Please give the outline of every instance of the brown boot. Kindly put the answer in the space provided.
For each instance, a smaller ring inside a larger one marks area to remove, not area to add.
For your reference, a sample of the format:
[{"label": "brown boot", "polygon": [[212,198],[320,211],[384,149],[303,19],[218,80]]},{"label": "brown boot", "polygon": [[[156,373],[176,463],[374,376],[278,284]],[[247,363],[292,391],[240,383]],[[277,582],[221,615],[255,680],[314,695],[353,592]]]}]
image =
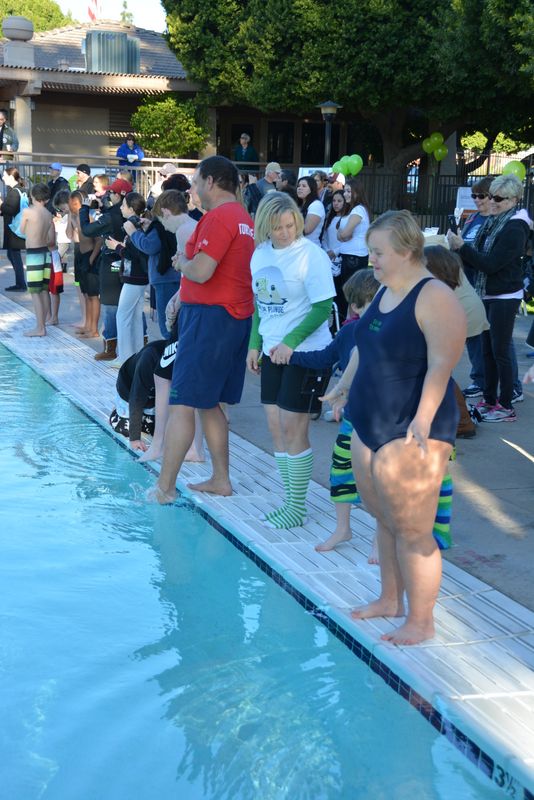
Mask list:
[{"label": "brown boot", "polygon": [[457,430],[456,437],[466,439],[475,437],[476,433],[476,427],[468,411],[465,398],[457,383],[454,381],[454,387],[456,400],[460,413],[460,417]]},{"label": "brown boot", "polygon": [[97,353],[95,354],[94,359],[98,361],[109,361],[114,360],[117,356],[116,350],[117,342],[117,338],[114,339],[104,340],[104,348],[103,352]]}]

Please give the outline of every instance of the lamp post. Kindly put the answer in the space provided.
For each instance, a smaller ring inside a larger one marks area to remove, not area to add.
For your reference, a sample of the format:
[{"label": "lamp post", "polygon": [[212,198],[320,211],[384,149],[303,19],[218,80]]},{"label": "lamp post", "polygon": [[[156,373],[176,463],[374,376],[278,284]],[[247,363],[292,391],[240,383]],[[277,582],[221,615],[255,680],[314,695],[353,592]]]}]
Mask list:
[{"label": "lamp post", "polygon": [[324,160],[324,164],[326,167],[330,166],[332,130],[332,124],[337,112],[342,106],[332,101],[325,101],[319,104],[318,105],[325,123],[325,137]]}]

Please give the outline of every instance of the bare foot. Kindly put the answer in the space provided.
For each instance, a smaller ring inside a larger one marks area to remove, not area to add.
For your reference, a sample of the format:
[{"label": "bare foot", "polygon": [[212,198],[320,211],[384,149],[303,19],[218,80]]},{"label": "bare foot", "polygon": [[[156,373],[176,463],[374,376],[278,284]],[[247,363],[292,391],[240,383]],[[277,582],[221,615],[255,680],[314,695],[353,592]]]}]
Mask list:
[{"label": "bare foot", "polygon": [[368,557],[368,563],[374,565],[379,565],[379,559],[377,542],[376,535],[375,536],[372,543],[371,551]]},{"label": "bare foot", "polygon": [[47,320],[46,324],[54,326],[56,326],[59,324],[59,320],[56,318],[54,319]]},{"label": "bare foot", "polygon": [[184,461],[188,462],[203,463],[207,460],[204,452],[200,453],[195,448],[191,448],[185,455]]},{"label": "bare foot", "polygon": [[197,484],[188,484],[188,488],[195,491],[213,493],[222,496],[231,496],[233,492],[230,482],[223,480],[217,480],[212,477],[206,481],[201,482]]},{"label": "bare foot", "polygon": [[155,448],[151,446],[148,450],[142,453],[141,454],[138,459],[139,462],[144,462],[155,461],[161,458],[163,454],[163,449],[157,447]]},{"label": "bare foot", "polygon": [[87,338],[89,339],[100,338],[98,331],[85,331],[85,332],[77,334],[80,338]]},{"label": "bare foot", "polygon": [[146,501],[153,503],[157,503],[161,505],[168,505],[174,503],[176,499],[176,492],[168,493],[164,491],[156,483],[156,485],[148,489],[146,493]]},{"label": "bare foot", "polygon": [[428,622],[419,624],[413,622],[407,621],[400,627],[389,633],[381,635],[381,639],[396,645],[414,645],[433,637],[435,633],[434,625],[432,619]]},{"label": "bare foot", "polygon": [[324,552],[332,550],[338,545],[351,539],[352,535],[351,531],[342,531],[338,532],[337,530],[328,538],[314,547],[317,552]]},{"label": "bare foot", "polygon": [[46,336],[46,329],[31,329],[33,330],[24,331],[23,335],[27,337],[42,337]]},{"label": "bare foot", "polygon": [[73,326],[77,332],[85,332],[86,330],[86,325],[81,323],[73,325]]},{"label": "bare foot", "polygon": [[375,617],[399,617],[404,616],[404,608],[403,604],[396,601],[387,601],[380,598],[379,599],[366,605],[354,609],[351,613],[352,619],[365,619]]}]

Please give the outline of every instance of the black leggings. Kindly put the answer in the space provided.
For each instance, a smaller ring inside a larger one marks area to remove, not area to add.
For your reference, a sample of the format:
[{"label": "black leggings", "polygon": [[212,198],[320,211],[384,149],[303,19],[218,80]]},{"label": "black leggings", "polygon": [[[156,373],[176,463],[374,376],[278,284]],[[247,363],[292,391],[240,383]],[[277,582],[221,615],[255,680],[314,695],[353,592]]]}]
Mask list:
[{"label": "black leggings", "polygon": [[342,289],[345,282],[357,271],[368,267],[368,256],[362,256],[343,254],[341,256],[341,271],[339,276],[334,279],[336,291],[336,302],[339,312],[341,324],[346,319],[347,313],[347,304]]}]

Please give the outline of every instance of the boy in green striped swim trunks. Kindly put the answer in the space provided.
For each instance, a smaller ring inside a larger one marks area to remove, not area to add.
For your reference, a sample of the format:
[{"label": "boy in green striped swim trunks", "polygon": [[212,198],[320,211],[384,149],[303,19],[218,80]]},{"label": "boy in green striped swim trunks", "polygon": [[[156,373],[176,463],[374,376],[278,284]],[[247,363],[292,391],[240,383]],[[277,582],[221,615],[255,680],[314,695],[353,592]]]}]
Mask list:
[{"label": "boy in green striped swim trunks", "polygon": [[22,233],[26,240],[26,274],[28,290],[32,298],[33,308],[36,319],[36,328],[24,332],[24,336],[37,337],[46,336],[46,329],[45,322],[50,313],[50,297],[48,291],[48,285],[51,273],[51,254],[50,249],[55,246],[55,231],[52,214],[44,207],[51,196],[48,186],[41,184],[35,184],[31,190],[32,204],[23,211],[20,228]]}]

